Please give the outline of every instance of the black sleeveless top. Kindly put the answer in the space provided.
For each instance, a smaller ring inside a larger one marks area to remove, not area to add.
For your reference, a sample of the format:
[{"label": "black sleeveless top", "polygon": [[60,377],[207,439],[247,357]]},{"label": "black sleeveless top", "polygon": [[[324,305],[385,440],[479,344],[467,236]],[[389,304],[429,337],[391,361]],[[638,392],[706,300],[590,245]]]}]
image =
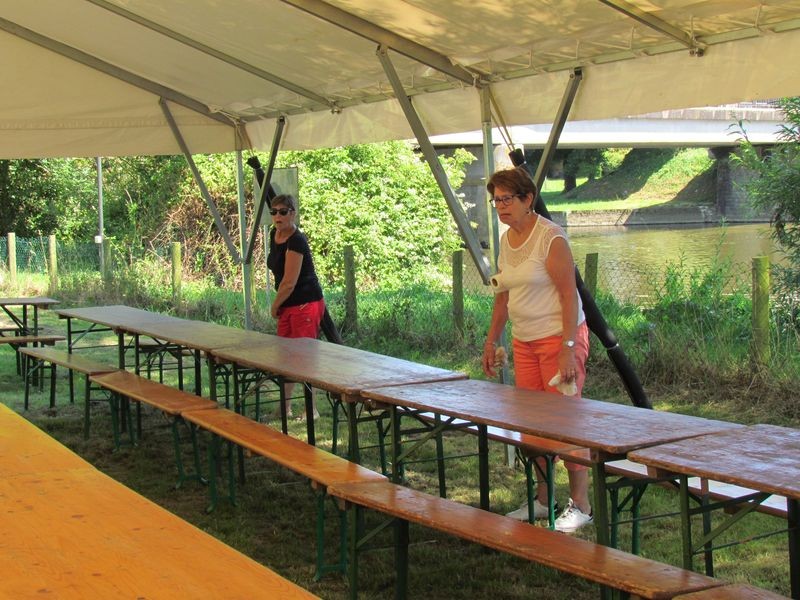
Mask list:
[{"label": "black sleeveless top", "polygon": [[306,236],[298,228],[283,244],[275,243],[275,228],[270,230],[269,254],[267,260],[267,265],[274,277],[276,290],[278,289],[284,276],[286,256],[286,252],[290,250],[301,254],[303,258],[301,267],[297,282],[293,291],[281,306],[287,307],[300,305],[310,302],[323,299],[323,293],[315,271],[311,253]]}]

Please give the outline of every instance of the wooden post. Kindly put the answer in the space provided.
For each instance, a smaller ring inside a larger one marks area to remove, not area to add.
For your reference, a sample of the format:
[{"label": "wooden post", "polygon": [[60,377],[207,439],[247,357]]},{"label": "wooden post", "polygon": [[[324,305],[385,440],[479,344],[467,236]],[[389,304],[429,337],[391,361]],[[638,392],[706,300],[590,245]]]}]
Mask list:
[{"label": "wooden post", "polygon": [[14,288],[17,284],[17,271],[16,248],[16,240],[15,233],[11,232],[8,232],[7,237],[8,262],[9,278],[9,283]]},{"label": "wooden post", "polygon": [[181,259],[181,246],[180,242],[172,242],[171,247],[172,294],[173,302],[176,307],[180,303],[181,297],[182,260]]},{"label": "wooden post", "polygon": [[52,234],[48,236],[48,268],[50,292],[56,292],[58,287],[58,276],[57,253],[56,236]]},{"label": "wooden post", "polygon": [[598,264],[598,253],[588,253],[586,256],[584,276],[584,281],[587,289],[593,297],[596,295],[597,286]]},{"label": "wooden post", "polygon": [[752,258],[752,334],[751,357],[755,365],[762,366],[768,364],[771,355],[769,334],[770,314],[769,300],[770,290],[770,262],[768,256],[761,256]]},{"label": "wooden post", "polygon": [[452,266],[453,271],[452,275],[453,281],[452,289],[453,303],[453,315],[455,331],[460,335],[463,335],[464,329],[464,302],[463,279],[463,250],[453,251]]},{"label": "wooden post", "polygon": [[357,331],[357,312],[356,289],[355,262],[353,246],[348,245],[344,249],[344,264],[345,286],[345,310],[344,329],[347,331]]},{"label": "wooden post", "polygon": [[101,264],[101,272],[102,278],[106,283],[110,278],[112,269],[111,260],[111,253],[110,242],[108,238],[103,237],[101,244],[102,259]]}]

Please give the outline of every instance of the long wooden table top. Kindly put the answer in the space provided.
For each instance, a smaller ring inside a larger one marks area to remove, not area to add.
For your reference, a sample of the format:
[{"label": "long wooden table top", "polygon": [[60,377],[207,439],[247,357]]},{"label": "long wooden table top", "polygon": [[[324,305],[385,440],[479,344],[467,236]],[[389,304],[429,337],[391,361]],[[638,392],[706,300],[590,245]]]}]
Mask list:
[{"label": "long wooden table top", "polygon": [[[5,462],[15,450],[8,436],[0,439],[0,455],[3,475],[0,482],[0,598],[52,597],[64,599],[109,598],[241,599],[314,598],[310,593],[103,474],[85,463],[71,468],[36,470],[33,462],[12,477],[6,477]],[[71,452],[20,418],[26,426],[23,436],[41,443],[53,460],[60,461]],[[0,432],[14,419],[4,411],[0,415]]]},{"label": "long wooden table top", "polygon": [[291,380],[310,384],[321,389],[350,396],[356,396],[367,387],[413,384],[426,382],[465,379],[465,374],[366,351],[309,338],[291,339],[277,337],[264,344],[225,347],[210,351],[213,356],[221,360],[279,375]]},{"label": "long wooden table top", "polygon": [[156,322],[181,322],[180,318],[122,305],[101,306],[63,309],[53,311],[63,318],[71,318],[97,324],[117,330],[122,329],[127,331],[143,323]]},{"label": "long wooden table top", "polygon": [[73,318],[100,325],[130,334],[143,335],[205,352],[215,348],[236,345],[252,345],[269,343],[274,336],[268,334],[196,320],[191,320],[121,305],[113,305],[55,310],[56,314],[64,318]]},{"label": "long wooden table top", "polygon": [[630,460],[675,473],[693,475],[793,498],[800,499],[800,429],[761,424],[665,444],[632,452],[629,456]]},{"label": "long wooden table top", "polygon": [[38,296],[36,297],[16,297],[0,298],[0,306],[32,306],[44,308],[60,303],[58,302],[60,301],[49,297]]},{"label": "long wooden table top", "polygon": [[550,393],[533,391],[483,380],[466,380],[362,390],[362,396],[367,399],[441,414],[501,428],[569,443],[609,455],[619,456],[636,449],[708,433],[744,427],[738,424],[594,400],[569,398]]}]

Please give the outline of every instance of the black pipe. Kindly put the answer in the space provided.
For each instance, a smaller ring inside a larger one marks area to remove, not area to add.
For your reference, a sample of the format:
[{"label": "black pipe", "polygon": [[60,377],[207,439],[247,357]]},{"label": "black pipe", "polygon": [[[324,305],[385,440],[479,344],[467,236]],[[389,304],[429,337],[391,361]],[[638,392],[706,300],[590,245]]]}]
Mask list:
[{"label": "black pipe", "polygon": [[[321,323],[321,330],[326,339],[330,342],[343,345],[344,341],[326,306]],[[254,171],[259,185],[263,186],[266,175],[257,156],[253,155],[247,159],[247,163]],[[265,199],[268,207],[271,207],[271,201],[277,196],[270,182],[267,190]]]},{"label": "black pipe", "polygon": [[[615,367],[626,390],[634,405],[643,408],[653,408],[633,367],[618,342],[614,333],[605,320],[592,295],[585,285],[576,266],[575,272],[577,288],[582,302],[588,328],[601,342]],[[508,155],[515,167],[523,167],[533,179],[531,167],[525,160],[524,155],[521,149],[515,149]],[[534,212],[548,219],[552,218],[538,190],[534,205]]]}]

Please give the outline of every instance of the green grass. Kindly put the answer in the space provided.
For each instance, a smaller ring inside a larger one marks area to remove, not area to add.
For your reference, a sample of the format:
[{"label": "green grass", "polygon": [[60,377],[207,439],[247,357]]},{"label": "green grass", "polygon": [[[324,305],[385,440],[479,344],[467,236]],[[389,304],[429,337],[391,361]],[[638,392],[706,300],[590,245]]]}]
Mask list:
[{"label": "green grass", "polygon": [[678,205],[714,204],[715,182],[714,164],[706,149],[698,148],[680,149],[632,149],[614,172],[593,180],[578,180],[578,186],[567,194],[563,194],[563,180],[546,180],[542,190],[542,197],[550,211],[634,210],[667,204]]}]

